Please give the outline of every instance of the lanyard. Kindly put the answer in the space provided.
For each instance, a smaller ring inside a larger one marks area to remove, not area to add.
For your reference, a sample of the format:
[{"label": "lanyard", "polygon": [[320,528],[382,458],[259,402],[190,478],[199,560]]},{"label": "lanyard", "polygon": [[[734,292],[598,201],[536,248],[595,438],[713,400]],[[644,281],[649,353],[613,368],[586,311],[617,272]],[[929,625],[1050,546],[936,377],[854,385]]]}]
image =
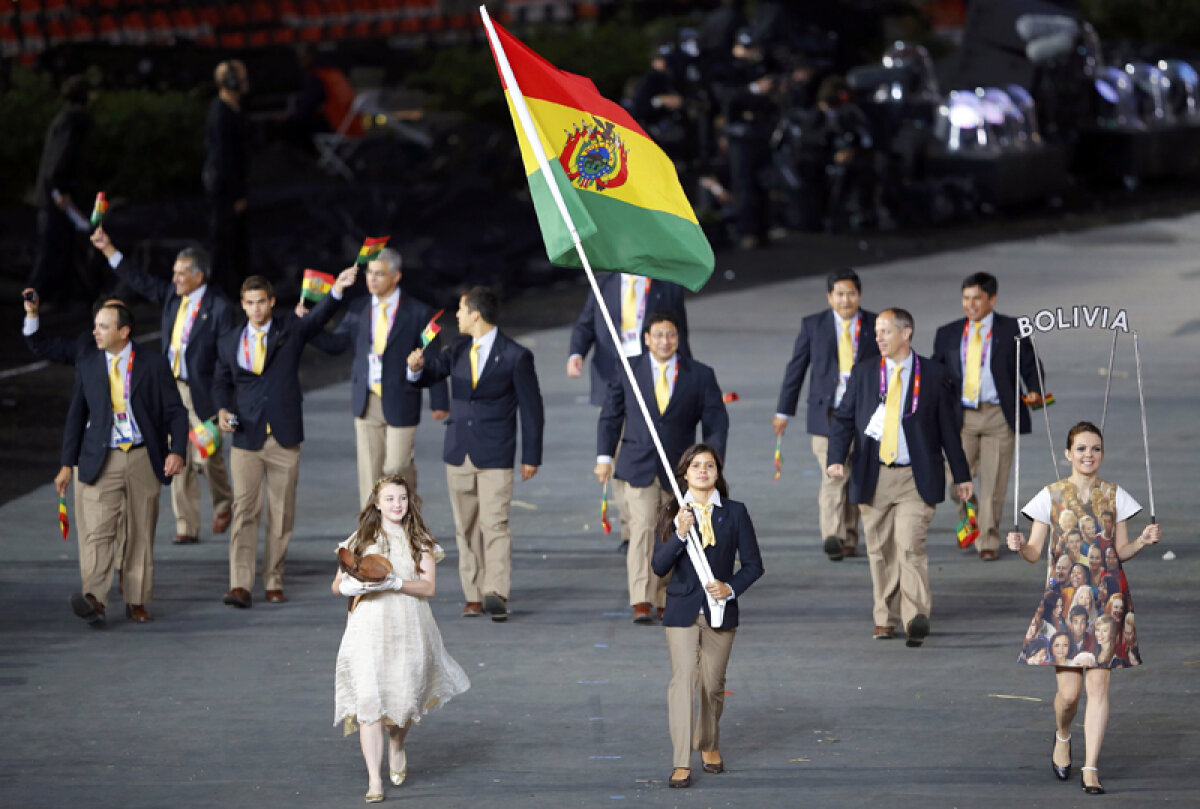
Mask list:
[{"label": "lanyard", "polygon": [[135,352],[131,347],[130,353],[125,372],[124,398],[126,405],[125,411],[128,411],[128,405],[131,393],[132,375],[132,371]]},{"label": "lanyard", "polygon": [[181,351],[187,345],[190,335],[192,329],[203,300],[202,298],[197,300],[191,308],[191,313],[187,317],[185,324],[180,336]]},{"label": "lanyard", "polygon": [[[396,304],[391,307],[391,311],[388,316],[387,330],[387,334],[390,335],[400,304],[400,297],[397,297]],[[372,304],[371,308],[370,325],[370,334],[373,347],[376,312],[377,306]],[[382,300],[379,305],[382,305]]]},{"label": "lanyard", "polygon": [[[919,358],[914,352],[914,365],[912,386],[913,391],[911,412],[903,415],[903,418],[908,418],[915,413],[918,405],[921,385],[921,372]],[[886,402],[888,382],[886,371],[886,358],[881,358],[879,369],[880,387],[880,402]]]},{"label": "lanyard", "polygon": [[[961,343],[960,345],[961,361],[965,371],[969,340],[969,332],[972,322],[968,320],[964,325]],[[987,359],[992,333],[992,329],[990,326],[986,333],[981,339],[982,345],[980,367],[982,368],[986,366]]]}]

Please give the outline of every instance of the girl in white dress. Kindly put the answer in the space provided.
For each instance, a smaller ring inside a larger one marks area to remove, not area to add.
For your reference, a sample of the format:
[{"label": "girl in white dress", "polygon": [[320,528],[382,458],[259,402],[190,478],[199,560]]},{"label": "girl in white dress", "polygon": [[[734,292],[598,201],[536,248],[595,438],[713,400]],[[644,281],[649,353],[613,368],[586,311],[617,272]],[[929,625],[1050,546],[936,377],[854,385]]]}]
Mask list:
[{"label": "girl in white dress", "polygon": [[339,570],[332,583],[333,593],[349,597],[362,596],[349,614],[337,659],[335,724],[341,723],[347,736],[357,727],[368,774],[367,803],[383,801],[381,769],[385,727],[388,739],[390,779],[396,787],[402,784],[408,771],[404,743],[409,726],[429,710],[470,688],[466,674],[445,649],[427,600],[435,595],[435,564],[445,556],[421,519],[418,499],[410,497],[404,478],[394,475],[379,479],[360,515],[358,530],[338,547],[350,549],[357,564],[367,553],[384,555],[394,568],[381,583],[365,583]]}]

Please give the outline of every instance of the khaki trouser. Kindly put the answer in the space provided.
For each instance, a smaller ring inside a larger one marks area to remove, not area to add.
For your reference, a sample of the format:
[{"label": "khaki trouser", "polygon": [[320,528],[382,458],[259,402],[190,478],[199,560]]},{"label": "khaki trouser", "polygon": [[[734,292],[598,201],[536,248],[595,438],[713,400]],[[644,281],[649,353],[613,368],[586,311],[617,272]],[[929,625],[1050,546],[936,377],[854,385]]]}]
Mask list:
[{"label": "khaki trouser", "polygon": [[[200,496],[199,475],[204,475],[208,480],[214,516],[229,512],[232,505],[232,494],[223,451],[224,434],[222,447],[208,459],[202,459],[197,448],[189,440],[187,461],[181,474],[174,479],[171,486],[171,501],[176,520],[176,534],[192,537],[198,536],[200,528],[200,517],[199,506]],[[195,410],[188,383],[177,379],[177,386],[182,400],[187,410],[190,429],[198,426],[201,422]]]},{"label": "khaki trouser", "polygon": [[[715,630],[711,628],[701,612],[692,627],[665,627],[672,669],[672,676],[668,690],[669,727],[673,750],[673,767],[690,768],[690,756],[693,749],[709,752],[719,750],[719,722],[723,709],[726,673],[736,629]],[[698,697],[698,711],[694,711],[694,703]]]},{"label": "khaki trouser", "polygon": [[[119,564],[123,578],[123,598],[126,604],[146,605],[152,597],[153,573],[153,545],[158,515],[160,484],[144,446],[124,452],[119,449],[109,449],[100,475],[93,484],[81,484],[81,511],[86,532],[79,535],[82,592],[93,596],[103,604],[107,605],[113,570]],[[119,525],[124,521],[126,536],[122,549]]]},{"label": "khaki trouser", "polygon": [[627,581],[631,605],[650,603],[661,608],[665,603],[665,594],[667,579],[656,576],[652,570],[651,563],[656,540],[654,531],[660,509],[674,499],[672,494],[662,488],[657,478],[648,487],[638,487],[614,478],[614,490],[622,493],[625,509],[623,517],[630,527],[630,543],[626,557]]},{"label": "khaki trouser", "polygon": [[[78,467],[72,467],[74,488],[73,495],[73,513],[69,516],[72,521],[71,527],[75,530],[77,542],[82,540],[88,533],[87,513],[83,505],[83,485],[80,481],[78,474]],[[115,556],[117,560],[116,567],[120,570],[120,560],[124,552],[127,536],[126,514],[127,503],[121,509],[117,524]]]},{"label": "khaki trouser", "polygon": [[[964,408],[961,441],[973,478],[978,478],[978,483],[972,500],[975,504],[979,535],[974,546],[979,551],[997,551],[1000,546],[999,522],[1002,514],[1015,446],[1015,433],[1009,426],[1000,405],[981,404],[978,409]],[[952,500],[959,504],[959,522],[965,517],[965,507],[958,499],[951,476],[947,475]]]},{"label": "khaki trouser", "polygon": [[373,393],[368,393],[367,407],[362,418],[354,419],[357,453],[357,467],[360,507],[365,505],[377,480],[386,475],[401,475],[407,483],[410,493],[417,492],[417,473],[414,450],[416,427],[395,427],[388,425],[384,417],[381,398]]},{"label": "khaki trouser", "polygon": [[231,467],[234,497],[230,547],[230,587],[252,590],[255,577],[258,527],[263,506],[262,495],[264,480],[267,495],[265,543],[262,575],[265,589],[281,589],[286,556],[294,525],[296,492],[301,446],[281,447],[273,436],[268,436],[262,448],[254,451],[234,447],[231,452]]},{"label": "khaki trouser", "polygon": [[484,594],[496,594],[507,600],[510,591],[512,538],[509,526],[509,516],[514,480],[514,469],[478,469],[467,455],[461,467],[447,464],[447,482],[456,530],[456,541],[459,554],[459,573],[465,601],[480,602]]},{"label": "khaki trouser", "polygon": [[858,525],[860,516],[858,506],[850,501],[848,495],[849,475],[844,475],[840,478],[832,478],[826,472],[827,467],[828,437],[812,434],[812,451],[818,462],[821,479],[818,496],[820,532],[822,540],[829,537],[837,537],[841,542],[844,550],[856,550],[859,543]]},{"label": "khaki trouser", "polygon": [[891,468],[881,465],[874,495],[869,504],[862,504],[861,510],[872,579],[875,625],[894,627],[901,618],[905,628],[919,614],[930,617],[931,597],[928,579],[928,561],[925,549],[926,533],[935,509],[924,501],[917,491],[911,467]]}]

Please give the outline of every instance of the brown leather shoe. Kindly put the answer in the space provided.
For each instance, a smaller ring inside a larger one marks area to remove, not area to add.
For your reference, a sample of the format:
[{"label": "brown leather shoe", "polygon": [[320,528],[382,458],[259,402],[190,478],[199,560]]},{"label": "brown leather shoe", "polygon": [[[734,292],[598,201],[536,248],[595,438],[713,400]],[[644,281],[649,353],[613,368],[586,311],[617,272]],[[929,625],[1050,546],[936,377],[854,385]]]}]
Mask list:
[{"label": "brown leather shoe", "polygon": [[656,613],[657,611],[657,618],[661,621],[664,615],[665,609],[664,607],[658,607]]},{"label": "brown leather shoe", "polygon": [[212,528],[214,534],[224,534],[228,529],[232,519],[232,515],[231,511],[226,511],[214,516]]},{"label": "brown leather shoe", "polygon": [[890,639],[894,638],[894,628],[890,626],[883,626],[875,625],[874,630],[873,639],[877,640]]},{"label": "brown leather shoe", "polygon": [[75,593],[70,596],[69,601],[73,611],[76,615],[84,620],[93,628],[104,628],[106,607],[91,594]]},{"label": "brown leather shoe", "polygon": [[642,602],[634,605],[633,610],[633,622],[639,624],[647,624],[652,623],[653,619],[652,614],[652,605],[647,602]]},{"label": "brown leather shoe", "polygon": [[858,556],[856,547],[843,547],[843,558],[852,558]]},{"label": "brown leather shoe", "polygon": [[181,534],[177,534],[174,538],[174,544],[181,545],[198,543],[198,537]]},{"label": "brown leather shoe", "polygon": [[270,603],[285,603],[287,600],[282,589],[268,589],[266,592],[266,600]]},{"label": "brown leather shoe", "polygon": [[482,607],[482,603],[477,601],[470,601],[465,604],[461,614],[464,617],[477,617],[481,616],[483,612]]},{"label": "brown leather shoe", "polygon": [[145,609],[144,605],[130,604],[126,604],[125,609],[126,617],[131,621],[137,623],[148,623],[154,620],[153,616]]},{"label": "brown leather shoe", "polygon": [[711,751],[718,756],[714,761],[709,761],[704,758],[708,753],[702,751],[702,757],[703,769],[706,773],[717,774],[724,772],[723,760],[717,751]]},{"label": "brown leather shoe", "polygon": [[226,593],[223,600],[225,604],[243,609],[252,607],[252,597],[250,592],[244,588],[237,587],[230,590]]},{"label": "brown leather shoe", "polygon": [[990,550],[983,550],[979,551],[979,557],[981,561],[996,561],[998,557],[997,551],[988,549]]}]

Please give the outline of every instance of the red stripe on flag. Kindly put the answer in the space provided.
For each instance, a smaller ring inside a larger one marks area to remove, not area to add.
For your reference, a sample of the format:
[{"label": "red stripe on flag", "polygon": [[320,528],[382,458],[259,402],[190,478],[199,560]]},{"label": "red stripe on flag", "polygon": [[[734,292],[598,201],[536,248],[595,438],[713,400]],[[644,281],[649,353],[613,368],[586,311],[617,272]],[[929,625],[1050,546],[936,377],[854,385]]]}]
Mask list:
[{"label": "red stripe on flag", "polygon": [[[511,35],[499,23],[492,21],[523,96],[547,101],[589,112],[648,138],[641,127],[624,108],[602,96],[590,79],[558,69]],[[504,79],[497,59],[497,69],[503,85]]]}]

